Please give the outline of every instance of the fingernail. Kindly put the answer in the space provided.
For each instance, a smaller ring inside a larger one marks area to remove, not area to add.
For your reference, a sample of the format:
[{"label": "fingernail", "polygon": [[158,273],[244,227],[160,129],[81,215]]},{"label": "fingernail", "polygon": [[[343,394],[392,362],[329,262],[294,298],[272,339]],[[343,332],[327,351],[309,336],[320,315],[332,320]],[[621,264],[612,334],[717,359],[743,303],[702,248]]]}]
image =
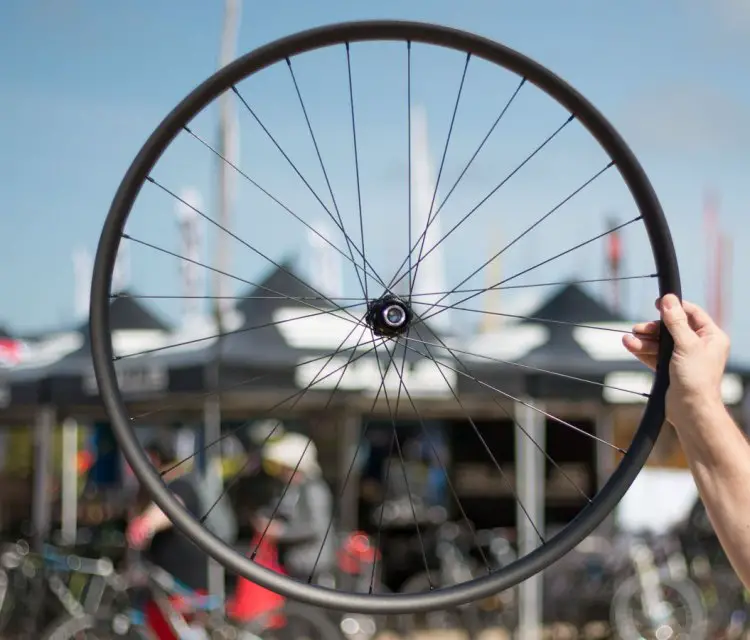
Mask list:
[{"label": "fingernail", "polygon": [[662,298],[662,304],[664,308],[664,309],[669,310],[673,308],[675,300],[675,297],[671,294],[667,295]]}]

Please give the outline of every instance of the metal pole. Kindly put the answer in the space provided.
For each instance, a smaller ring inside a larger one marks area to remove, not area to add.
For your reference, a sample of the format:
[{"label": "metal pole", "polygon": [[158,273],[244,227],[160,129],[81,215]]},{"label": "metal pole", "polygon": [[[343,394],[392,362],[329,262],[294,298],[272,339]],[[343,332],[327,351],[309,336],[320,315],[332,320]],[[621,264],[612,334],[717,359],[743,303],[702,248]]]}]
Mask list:
[{"label": "metal pole", "polygon": [[[516,518],[519,556],[528,554],[538,547],[541,542],[537,531],[543,535],[545,530],[544,516],[545,500],[545,457],[540,448],[545,449],[545,416],[525,404],[516,403],[515,407],[516,425],[515,429],[516,479],[518,502]],[[541,640],[543,604],[542,599],[542,575],[538,574],[519,585],[519,615],[518,640]],[[527,404],[541,409],[540,405],[524,399]]]},{"label": "metal pole", "polygon": [[[219,472],[220,468],[220,455],[221,449],[220,444],[205,450],[203,477],[209,489],[209,494],[218,498],[223,490],[223,480]],[[221,435],[221,408],[218,395],[208,396],[204,403],[204,419],[203,442],[204,446],[216,441]],[[207,555],[208,569],[208,581],[209,593],[219,599],[220,602],[224,602],[225,592],[225,573],[222,565]]]},{"label": "metal pole", "polygon": [[77,535],[78,485],[77,459],[78,455],[78,423],[75,419],[69,418],[63,422],[62,429],[61,513],[61,532],[63,545],[74,546]]},{"label": "metal pole", "polygon": [[41,551],[43,546],[49,535],[50,521],[50,502],[51,458],[53,431],[56,415],[56,411],[54,407],[46,405],[38,408],[34,429],[34,458],[32,508],[32,518],[33,542],[35,550]]},{"label": "metal pole", "polygon": [[[358,414],[347,414],[342,414],[339,424],[340,428],[339,437],[338,493],[341,497],[341,504],[339,505],[340,525],[343,531],[354,531],[359,527],[358,514],[359,489],[361,472],[359,461],[355,463],[350,476],[346,477],[361,438],[362,426],[362,417]],[[343,485],[346,479],[346,486]]]},{"label": "metal pole", "polygon": [[[208,371],[208,384],[214,395],[208,397],[204,407],[204,445],[209,446],[221,436],[221,409],[219,393],[220,389],[222,340],[225,324],[225,317],[229,300],[228,279],[219,272],[229,273],[231,265],[228,234],[220,232],[217,236],[214,279],[214,316],[219,337],[216,342],[214,360]],[[233,164],[237,164],[237,149],[236,120],[233,108],[234,104],[231,92],[226,92],[220,99],[219,142],[218,146],[221,156]],[[234,58],[239,25],[240,5],[238,0],[225,0],[225,8],[219,64],[222,68]],[[232,204],[232,186],[228,163],[220,158],[218,166],[218,224],[229,229]],[[217,497],[223,489],[219,463],[220,449],[213,447],[206,450],[206,480]],[[209,557],[208,568],[209,592],[224,601],[225,587],[224,569],[221,565]]]}]

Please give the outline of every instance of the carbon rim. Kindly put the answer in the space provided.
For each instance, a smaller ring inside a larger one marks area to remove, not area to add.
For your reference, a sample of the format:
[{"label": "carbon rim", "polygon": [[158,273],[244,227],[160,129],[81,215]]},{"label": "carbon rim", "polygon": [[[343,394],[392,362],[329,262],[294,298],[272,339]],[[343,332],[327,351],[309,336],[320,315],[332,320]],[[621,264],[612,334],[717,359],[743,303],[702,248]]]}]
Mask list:
[{"label": "carbon rim", "polygon": [[230,570],[279,593],[310,604],[362,613],[408,613],[444,608],[481,599],[508,588],[536,574],[567,553],[603,521],[619,501],[647,459],[664,421],[664,406],[672,344],[665,330],[660,345],[659,364],[640,427],[629,449],[606,485],[567,527],[529,555],[495,573],[455,587],[442,588],[426,594],[363,595],[343,593],[294,581],[261,567],[229,547],[210,533],[172,497],[159,474],[152,468],[136,438],[117,381],[110,331],[109,305],[112,275],[125,224],[135,201],[156,162],[186,124],[208,104],[249,75],[287,58],[330,45],[371,41],[400,41],[434,45],[463,52],[513,71],[550,95],[583,125],[611,158],[633,197],[648,234],[656,266],[660,294],[674,293],[680,296],[679,274],[670,233],[657,197],[633,153],[605,118],[582,96],[555,75],[524,56],[488,39],[442,26],[394,21],[375,21],[333,25],[302,32],[261,47],[220,70],[191,93],[163,121],[141,149],[124,178],[113,201],[99,241],[92,284],[90,325],[94,365],[100,392],[122,450],[135,473],[157,503],[180,530],[198,546]]}]

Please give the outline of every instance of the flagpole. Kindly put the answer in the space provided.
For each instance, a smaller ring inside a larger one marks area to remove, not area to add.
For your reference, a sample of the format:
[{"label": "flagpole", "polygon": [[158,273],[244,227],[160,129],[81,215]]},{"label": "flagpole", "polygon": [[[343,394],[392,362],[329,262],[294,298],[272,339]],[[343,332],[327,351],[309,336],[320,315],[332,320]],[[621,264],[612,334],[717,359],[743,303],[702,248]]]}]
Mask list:
[{"label": "flagpole", "polygon": [[[209,446],[221,438],[221,422],[220,385],[221,374],[222,336],[225,330],[230,292],[228,279],[220,273],[230,273],[231,259],[228,234],[219,230],[216,239],[214,261],[215,268],[213,282],[213,313],[218,336],[213,361],[208,368],[208,387],[213,393],[207,397],[204,407],[204,427],[202,437],[204,446]],[[237,141],[235,112],[231,93],[227,92],[220,97],[219,133],[218,148],[219,154],[217,172],[217,222],[223,229],[229,229],[233,199],[233,176],[229,171],[229,163],[237,165]],[[239,29],[240,7],[239,0],[225,0],[224,16],[219,61],[219,68],[224,67],[234,59]],[[221,472],[221,446],[213,446],[205,451],[205,479],[210,490],[218,497],[223,491],[223,478]],[[224,569],[217,561],[207,557],[208,564],[209,592],[223,602],[225,594]]]}]

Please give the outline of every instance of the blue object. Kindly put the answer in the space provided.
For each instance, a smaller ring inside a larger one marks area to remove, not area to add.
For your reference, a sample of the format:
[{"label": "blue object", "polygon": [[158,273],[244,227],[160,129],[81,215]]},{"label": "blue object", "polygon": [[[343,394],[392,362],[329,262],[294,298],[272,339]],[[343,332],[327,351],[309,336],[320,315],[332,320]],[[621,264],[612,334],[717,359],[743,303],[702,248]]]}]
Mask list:
[{"label": "blue object", "polygon": [[94,462],[89,473],[89,481],[97,488],[113,487],[119,485],[121,478],[121,459],[117,442],[109,423],[95,423],[93,427],[93,446]]}]

